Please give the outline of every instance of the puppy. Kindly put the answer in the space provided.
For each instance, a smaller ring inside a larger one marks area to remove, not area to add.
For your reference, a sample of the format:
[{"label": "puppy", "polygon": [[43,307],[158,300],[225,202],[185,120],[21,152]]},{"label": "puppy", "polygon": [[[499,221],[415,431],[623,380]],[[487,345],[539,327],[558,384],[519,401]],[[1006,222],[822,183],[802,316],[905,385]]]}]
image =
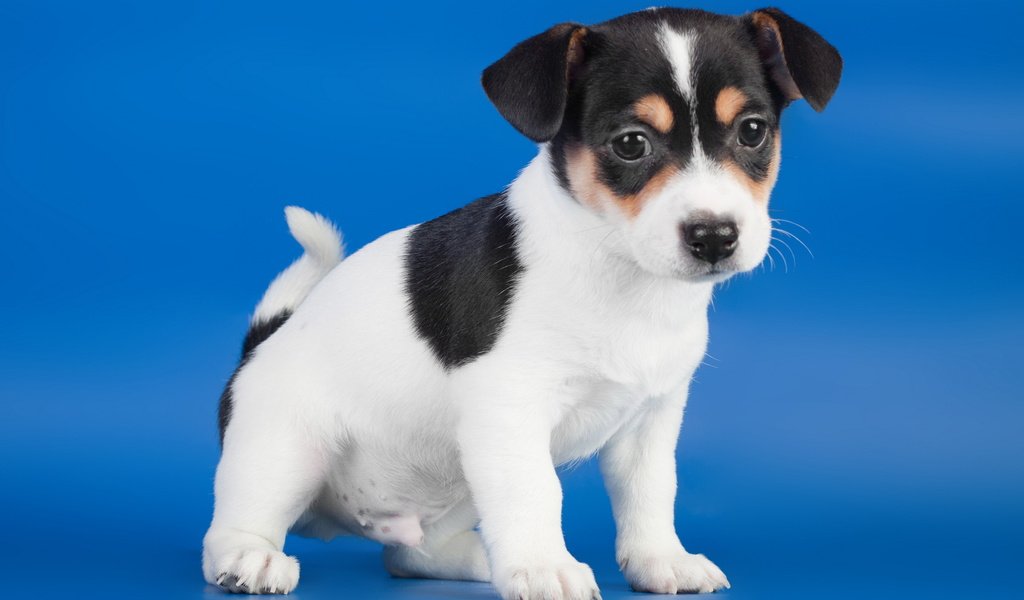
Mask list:
[{"label": "puppy", "polygon": [[587,599],[599,596],[592,571],[568,553],[561,529],[561,492],[555,466],[597,454],[615,515],[617,561],[634,590],[662,593],[709,592],[730,586],[724,574],[708,558],[685,550],[674,529],[675,449],[689,382],[706,349],[707,311],[714,285],[763,262],[772,234],[767,204],[780,164],[780,112],[799,97],[821,111],[838,86],[843,61],[835,49],[815,32],[775,8],[734,17],[693,10],[650,9],[596,25],[560,24],[519,44],[483,72],[483,88],[503,117],[540,147],[538,155],[504,192],[483,198],[431,221],[386,234],[343,261],[340,235],[328,221],[297,208],[287,209],[288,226],[306,253],[273,281],[254,313],[241,363],[220,400],[222,456],[216,473],[214,518],[204,541],[203,568],[206,581],[238,593],[288,593],[297,586],[300,565],[282,552],[287,531],[326,539],[349,533],[381,541],[387,570],[395,576],[491,581],[504,599]]}]

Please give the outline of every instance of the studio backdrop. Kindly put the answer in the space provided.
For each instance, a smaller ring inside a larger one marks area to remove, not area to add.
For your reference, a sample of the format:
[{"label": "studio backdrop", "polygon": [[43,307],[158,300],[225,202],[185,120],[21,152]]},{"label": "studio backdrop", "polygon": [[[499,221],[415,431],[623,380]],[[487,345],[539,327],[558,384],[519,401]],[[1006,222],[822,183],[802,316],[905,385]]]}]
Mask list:
[{"label": "studio backdrop", "polygon": [[[505,187],[538,150],[500,117],[481,89],[480,72],[517,42],[562,21],[594,23],[646,7],[650,0],[566,2],[72,2],[7,0],[0,4],[0,484],[2,596],[14,598],[220,598],[200,574],[201,539],[211,517],[213,473],[218,459],[217,399],[237,361],[249,313],[273,276],[301,253],[285,228],[282,209],[292,203],[323,213],[340,225],[350,252],[391,230],[429,219]],[[791,2],[780,7],[820,32],[844,54],[845,75],[832,102],[821,115],[799,102],[785,112],[782,168],[770,207],[781,228],[769,263],[718,288],[710,314],[711,346],[693,384],[679,446],[676,527],[689,550],[708,554],[730,577],[734,598],[1006,598],[1018,595],[1024,548],[1024,255],[1021,141],[1024,137],[1024,6],[1019,2]],[[379,545],[349,538],[329,543],[289,537],[287,549],[303,562],[297,598],[495,598],[488,585],[391,579],[381,567]],[[575,556],[593,567],[606,600],[631,593],[614,561],[614,523],[594,460],[562,470],[566,542]],[[710,1],[690,6],[736,15],[762,7],[751,2]]]}]

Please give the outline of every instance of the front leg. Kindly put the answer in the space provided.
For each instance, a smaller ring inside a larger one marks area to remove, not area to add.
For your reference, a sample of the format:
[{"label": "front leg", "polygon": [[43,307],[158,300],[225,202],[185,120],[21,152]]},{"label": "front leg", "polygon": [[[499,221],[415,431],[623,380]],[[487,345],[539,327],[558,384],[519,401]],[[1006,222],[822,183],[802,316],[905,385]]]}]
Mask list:
[{"label": "front leg", "polygon": [[710,592],[731,586],[722,571],[701,554],[689,554],[682,545],[674,528],[674,505],[677,487],[675,453],[686,397],[685,388],[677,393],[653,399],[648,406],[610,440],[600,453],[600,465],[611,500],[617,528],[616,551],[617,560],[627,580],[636,591],[660,593],[677,593]]},{"label": "front leg", "polygon": [[550,443],[558,403],[536,386],[525,386],[521,383],[503,385],[492,379],[487,386],[467,386],[459,393],[460,419],[458,435],[463,469],[481,519],[481,532],[488,555],[494,585],[505,600],[590,600],[600,596],[590,567],[574,559],[566,548],[561,526],[562,493],[552,459]]}]

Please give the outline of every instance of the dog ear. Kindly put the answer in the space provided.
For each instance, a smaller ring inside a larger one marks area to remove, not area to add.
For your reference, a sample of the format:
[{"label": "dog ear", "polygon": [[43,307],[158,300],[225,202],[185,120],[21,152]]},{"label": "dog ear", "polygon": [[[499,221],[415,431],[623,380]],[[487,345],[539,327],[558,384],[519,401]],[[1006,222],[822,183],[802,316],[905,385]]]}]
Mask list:
[{"label": "dog ear", "polygon": [[776,8],[766,8],[755,11],[747,16],[767,72],[787,100],[803,98],[817,111],[822,111],[833,95],[840,81],[843,63],[839,52],[815,31]]},{"label": "dog ear", "polygon": [[506,55],[483,71],[482,84],[486,93],[503,117],[525,136],[536,142],[546,142],[553,138],[561,127],[566,107],[570,81],[574,70],[581,64],[584,58],[583,39],[587,32],[585,27],[572,23],[563,23],[515,45]]}]

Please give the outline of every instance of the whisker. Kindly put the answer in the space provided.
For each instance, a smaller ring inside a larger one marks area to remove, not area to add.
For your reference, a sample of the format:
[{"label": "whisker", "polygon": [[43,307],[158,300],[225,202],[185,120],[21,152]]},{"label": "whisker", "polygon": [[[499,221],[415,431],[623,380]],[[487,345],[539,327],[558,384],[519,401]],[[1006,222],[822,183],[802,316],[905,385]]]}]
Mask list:
[{"label": "whisker", "polygon": [[770,250],[773,249],[777,252],[784,265],[784,273],[788,273],[788,262],[785,258],[783,253],[776,247],[772,244],[770,244],[769,247]]},{"label": "whisker", "polygon": [[771,218],[772,221],[777,222],[784,223],[788,223],[796,226],[805,231],[806,233],[811,234],[810,230],[797,222],[785,219],[777,218]]},{"label": "whisker", "polygon": [[813,253],[807,244],[801,239],[797,236],[790,232],[783,229],[772,227],[772,231],[776,231],[780,233],[784,234],[794,239],[804,247],[804,248],[812,258],[814,257]]},{"label": "whisker", "polygon": [[784,245],[789,251],[794,261],[794,266],[796,263],[796,256],[791,246],[784,240],[780,238],[773,238],[773,240],[778,242]]}]

